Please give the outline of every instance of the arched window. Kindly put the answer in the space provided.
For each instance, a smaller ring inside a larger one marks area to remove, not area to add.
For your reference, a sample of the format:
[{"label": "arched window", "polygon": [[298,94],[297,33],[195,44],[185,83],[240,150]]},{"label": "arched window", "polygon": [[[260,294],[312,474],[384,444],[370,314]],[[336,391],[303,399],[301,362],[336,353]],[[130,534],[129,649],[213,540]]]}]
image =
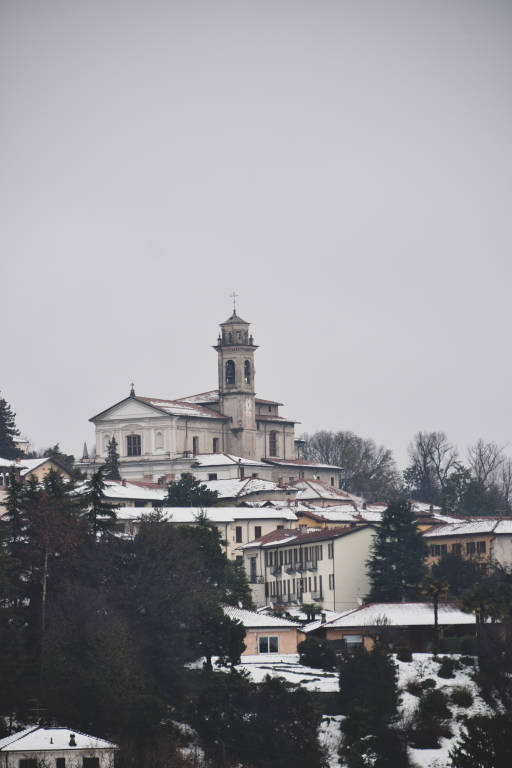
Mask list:
[{"label": "arched window", "polygon": [[276,456],[278,455],[277,448],[277,432],[272,430],[269,434],[269,455],[272,456]]},{"label": "arched window", "polygon": [[231,344],[233,343],[233,339],[231,331],[228,335],[228,343]]},{"label": "arched window", "polygon": [[105,434],[103,440],[103,449],[104,453],[107,453],[110,440],[110,436],[107,434]]},{"label": "arched window", "polygon": [[161,431],[157,431],[155,435],[155,449],[163,449],[164,445],[164,441],[163,434]]},{"label": "arched window", "polygon": [[228,360],[225,367],[226,377],[226,385],[235,385],[235,365],[233,360]]},{"label": "arched window", "polygon": [[250,384],[251,382],[251,364],[249,360],[245,360],[244,367],[244,380],[246,384]]}]

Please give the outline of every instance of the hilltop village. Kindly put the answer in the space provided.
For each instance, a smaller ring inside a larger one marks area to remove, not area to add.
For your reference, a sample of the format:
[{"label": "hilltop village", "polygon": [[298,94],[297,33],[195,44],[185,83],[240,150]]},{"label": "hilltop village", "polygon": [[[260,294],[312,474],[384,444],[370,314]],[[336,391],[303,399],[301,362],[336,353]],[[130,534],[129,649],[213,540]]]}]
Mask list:
[{"label": "hilltop village", "polygon": [[[480,508],[475,483],[455,462],[438,498],[403,484],[388,498],[368,498],[358,489],[347,490],[347,468],[314,457],[280,402],[257,396],[255,358],[257,347],[249,325],[234,309],[217,336],[218,388],[174,399],[138,392],[132,383],[128,395],[91,417],[96,439],[77,462],[54,449],[36,457],[17,433],[9,406],[2,400],[5,456],[0,456],[1,616],[0,636],[6,685],[1,696],[0,752],[7,766],[129,766],[255,766],[471,765],[457,760],[471,745],[471,723],[483,729],[479,744],[501,738],[485,729],[497,712],[507,723],[509,690],[504,676],[512,657],[509,633],[512,555],[512,519],[505,509]],[[277,735],[263,748],[247,737],[243,718],[253,721],[255,734],[265,732],[267,706]],[[290,711],[296,706],[302,714],[292,726]],[[460,505],[463,494],[473,513]],[[365,688],[372,676],[380,684]]]}]

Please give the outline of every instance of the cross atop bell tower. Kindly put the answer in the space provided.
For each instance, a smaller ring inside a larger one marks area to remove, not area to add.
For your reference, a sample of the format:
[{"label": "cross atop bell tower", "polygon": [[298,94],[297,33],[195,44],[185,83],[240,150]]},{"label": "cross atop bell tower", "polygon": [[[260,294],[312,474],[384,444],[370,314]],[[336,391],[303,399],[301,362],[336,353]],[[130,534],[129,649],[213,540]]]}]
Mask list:
[{"label": "cross atop bell tower", "polygon": [[230,430],[231,434],[229,452],[248,458],[255,458],[255,435],[256,429],[254,376],[255,378],[254,354],[257,347],[249,330],[250,324],[237,315],[236,306],[237,293],[233,292],[233,313],[227,320],[220,324],[221,331],[218,337],[217,344],[214,348],[218,355],[218,381],[220,408],[221,414],[231,417]]}]

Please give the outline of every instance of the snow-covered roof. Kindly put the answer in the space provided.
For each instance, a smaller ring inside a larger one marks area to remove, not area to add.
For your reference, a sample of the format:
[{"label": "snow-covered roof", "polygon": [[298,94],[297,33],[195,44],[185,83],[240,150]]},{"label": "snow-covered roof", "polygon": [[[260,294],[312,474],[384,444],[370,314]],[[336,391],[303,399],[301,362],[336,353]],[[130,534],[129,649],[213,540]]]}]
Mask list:
[{"label": "snow-covered roof", "polygon": [[[325,623],[330,628],[377,626],[385,620],[389,625],[398,626],[428,626],[434,624],[434,607],[432,602],[411,602],[407,603],[372,603],[353,610],[344,614],[338,618]],[[463,612],[456,603],[440,603],[438,610],[438,623],[442,625],[463,624],[475,624],[476,620],[474,614]]]},{"label": "snow-covered roof", "polygon": [[14,467],[20,469],[20,473],[22,477],[47,462],[55,460],[51,457],[43,457],[31,459],[18,459],[12,460],[0,458],[0,466],[5,467]]},{"label": "snow-covered roof", "polygon": [[[265,460],[271,464],[286,467],[295,467],[302,468],[306,467],[312,469],[338,470],[342,470],[343,468],[339,466],[321,463],[304,459],[269,459],[271,458]],[[258,415],[257,418],[261,418],[263,417]]]},{"label": "snow-covered roof", "polygon": [[324,499],[336,501],[346,500],[362,506],[364,499],[326,484],[318,480],[300,479],[294,483],[299,490],[297,498],[304,500]]},{"label": "snow-covered roof", "polygon": [[[21,751],[25,752],[34,751],[80,750],[87,749],[117,749],[116,745],[110,742],[75,730],[71,728],[58,727],[47,728],[34,726],[6,737],[0,740],[0,751],[7,752]],[[73,733],[75,743],[72,747],[69,743]]]},{"label": "snow-covered roof", "polygon": [[209,490],[218,492],[220,499],[226,498],[238,498],[255,493],[270,492],[279,492],[290,497],[295,495],[297,489],[286,486],[280,486],[277,482],[256,478],[248,478],[242,479],[236,478],[234,479],[222,479],[207,481],[201,481]]},{"label": "snow-covered roof", "polygon": [[225,453],[212,453],[210,454],[198,454],[194,457],[192,466],[206,467],[227,466],[233,465],[252,466],[268,468],[266,464],[262,462],[241,457]]},{"label": "snow-covered roof", "polygon": [[429,538],[451,536],[476,535],[490,533],[488,534],[512,534],[512,519],[508,518],[503,519],[499,518],[479,518],[472,520],[466,520],[447,524],[425,532],[424,536]]},{"label": "snow-covered roof", "polygon": [[280,529],[271,532],[255,540],[239,546],[240,550],[257,548],[283,546],[287,546],[292,543],[300,545],[335,539],[357,533],[370,526],[367,525],[358,527],[342,527],[326,528],[305,532],[298,529]]},{"label": "snow-covered roof", "polygon": [[172,415],[213,419],[224,419],[228,418],[218,412],[200,405],[176,400],[170,400],[148,397],[136,396],[134,399],[144,402],[154,407],[164,411]]},{"label": "snow-covered roof", "polygon": [[298,627],[298,624],[292,621],[235,607],[231,606],[223,606],[224,611],[227,616],[232,619],[241,622],[246,629],[257,629],[262,628],[281,629]]},{"label": "snow-covered roof", "polygon": [[[296,521],[296,515],[289,509],[278,510],[271,508],[260,508],[256,509],[240,507],[212,507],[208,508],[192,507],[163,507],[161,510],[164,521],[188,524],[197,522],[198,517],[205,515],[212,523],[227,523],[237,521],[266,520]],[[116,510],[116,516],[118,520],[137,520],[149,514],[155,511],[148,508],[128,507],[121,507]]]},{"label": "snow-covered roof", "polygon": [[[141,485],[124,481],[105,480],[105,485],[104,494],[108,499],[119,500],[130,500],[161,501],[167,496],[167,487],[156,488],[146,487],[142,484]],[[84,482],[77,486],[76,491],[79,495],[88,491],[88,483]]]},{"label": "snow-covered roof", "polygon": [[176,399],[180,402],[201,404],[204,403],[214,403],[218,402],[219,398],[219,390],[217,389],[216,389],[190,396],[179,398]]}]

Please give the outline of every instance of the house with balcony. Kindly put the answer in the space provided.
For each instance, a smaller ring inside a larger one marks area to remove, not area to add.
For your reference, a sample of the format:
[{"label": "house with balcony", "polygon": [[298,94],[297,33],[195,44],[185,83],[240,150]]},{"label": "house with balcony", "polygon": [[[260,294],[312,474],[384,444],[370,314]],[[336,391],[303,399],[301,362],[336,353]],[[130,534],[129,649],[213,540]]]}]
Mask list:
[{"label": "house with balcony", "polygon": [[372,525],[340,527],[309,532],[286,529],[276,530],[239,547],[250,584],[254,603],[259,607],[269,604],[284,606],[305,603],[316,603],[325,609],[333,611],[347,611],[361,604],[370,587],[366,566],[376,530]]}]

